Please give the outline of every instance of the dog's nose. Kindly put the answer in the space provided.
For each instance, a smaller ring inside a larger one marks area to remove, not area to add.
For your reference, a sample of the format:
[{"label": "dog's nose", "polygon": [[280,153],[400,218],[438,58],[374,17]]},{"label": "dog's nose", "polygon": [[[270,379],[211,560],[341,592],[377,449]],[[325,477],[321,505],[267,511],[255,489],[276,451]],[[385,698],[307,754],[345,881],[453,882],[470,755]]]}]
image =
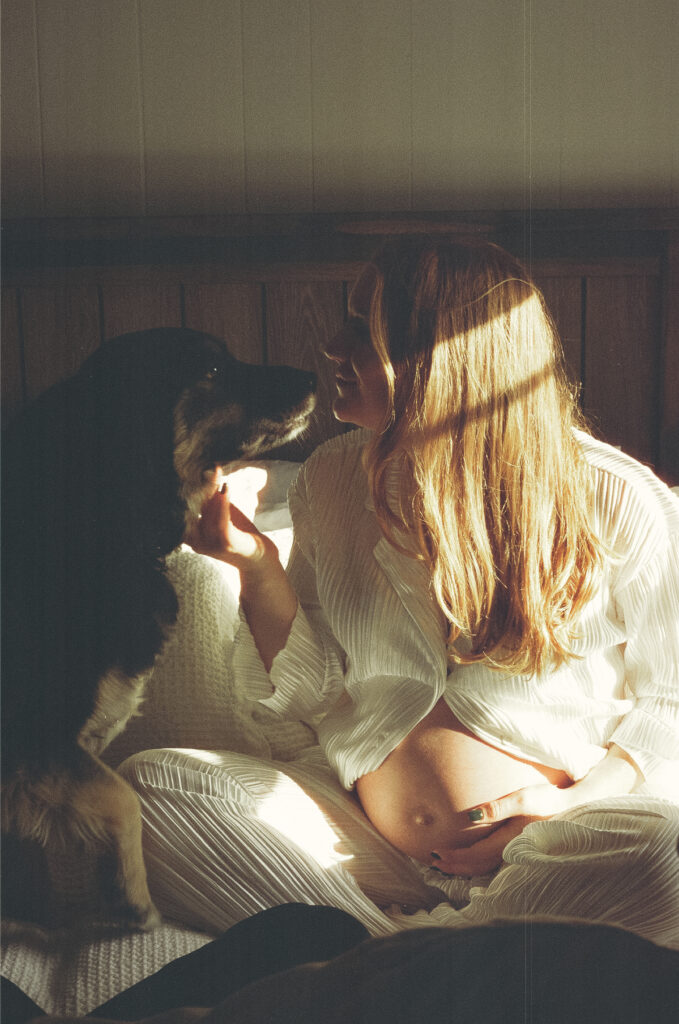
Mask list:
[{"label": "dog's nose", "polygon": [[265,373],[265,390],[269,393],[271,400],[277,402],[300,401],[316,391],[316,376],[312,371],[284,366],[269,367]]}]

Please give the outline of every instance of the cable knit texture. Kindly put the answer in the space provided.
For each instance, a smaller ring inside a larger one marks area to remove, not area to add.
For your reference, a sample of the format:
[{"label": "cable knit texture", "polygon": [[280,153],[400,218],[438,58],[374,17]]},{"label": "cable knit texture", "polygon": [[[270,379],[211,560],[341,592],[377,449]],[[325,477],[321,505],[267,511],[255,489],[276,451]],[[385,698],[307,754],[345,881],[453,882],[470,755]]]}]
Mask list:
[{"label": "cable knit texture", "polygon": [[211,940],[212,935],[171,922],[162,924],[151,933],[142,934],[89,928],[54,931],[47,931],[17,922],[3,922],[3,945],[2,974],[13,982],[44,1010],[53,1014],[80,1016],[92,1010],[143,978],[152,974],[171,961],[193,951]]},{"label": "cable knit texture", "polygon": [[253,718],[253,705],[234,683],[231,661],[238,604],[238,585],[230,567],[182,547],[167,559],[168,576],[178,594],[180,610],[177,623],[149,679],[139,714],[104,752],[104,759],[115,766],[134,752],[155,747],[191,747],[201,749],[230,749],[270,758],[270,748],[265,735]]}]

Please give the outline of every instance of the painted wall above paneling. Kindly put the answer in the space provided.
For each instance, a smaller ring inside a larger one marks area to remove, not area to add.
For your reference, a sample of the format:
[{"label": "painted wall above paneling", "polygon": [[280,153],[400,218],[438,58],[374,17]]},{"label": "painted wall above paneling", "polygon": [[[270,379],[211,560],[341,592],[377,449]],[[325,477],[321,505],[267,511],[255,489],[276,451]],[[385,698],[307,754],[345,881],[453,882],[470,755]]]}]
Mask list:
[{"label": "painted wall above paneling", "polygon": [[352,0],[3,0],[3,207],[5,216],[112,216],[331,211],[400,211],[635,206],[664,207],[679,204],[679,7],[674,0]]}]

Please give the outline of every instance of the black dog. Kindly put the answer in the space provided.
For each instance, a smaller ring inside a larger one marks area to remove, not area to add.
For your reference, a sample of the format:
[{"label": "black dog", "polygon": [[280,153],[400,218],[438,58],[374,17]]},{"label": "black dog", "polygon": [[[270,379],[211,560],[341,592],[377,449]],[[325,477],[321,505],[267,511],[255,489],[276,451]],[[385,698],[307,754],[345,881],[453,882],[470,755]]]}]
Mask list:
[{"label": "black dog", "polygon": [[49,390],[10,426],[3,441],[3,768],[2,827],[5,832],[46,845],[49,836],[68,843],[106,841],[117,859],[117,878],[129,921],[145,929],[158,919],[149,895],[141,849],[141,823],[137,799],[129,786],[96,757],[125,725],[141,700],[144,682],[177,615],[177,598],[164,573],[164,558],[180,544],[188,517],[197,514],[218,468],[261,455],[299,433],[307,425],[314,403],[314,375],[290,368],[253,366],[236,361],[219,339],[186,329],[160,329],[125,335],[106,343],[87,360],[75,376]]}]

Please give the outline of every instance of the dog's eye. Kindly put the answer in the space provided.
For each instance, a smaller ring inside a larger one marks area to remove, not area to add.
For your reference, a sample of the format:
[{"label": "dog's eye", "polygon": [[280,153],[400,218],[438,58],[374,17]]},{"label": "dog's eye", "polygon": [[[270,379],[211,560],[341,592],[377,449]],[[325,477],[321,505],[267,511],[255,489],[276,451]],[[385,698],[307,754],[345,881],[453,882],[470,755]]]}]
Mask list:
[{"label": "dog's eye", "polygon": [[212,380],[218,375],[219,371],[218,367],[214,366],[205,372],[205,379]]}]

